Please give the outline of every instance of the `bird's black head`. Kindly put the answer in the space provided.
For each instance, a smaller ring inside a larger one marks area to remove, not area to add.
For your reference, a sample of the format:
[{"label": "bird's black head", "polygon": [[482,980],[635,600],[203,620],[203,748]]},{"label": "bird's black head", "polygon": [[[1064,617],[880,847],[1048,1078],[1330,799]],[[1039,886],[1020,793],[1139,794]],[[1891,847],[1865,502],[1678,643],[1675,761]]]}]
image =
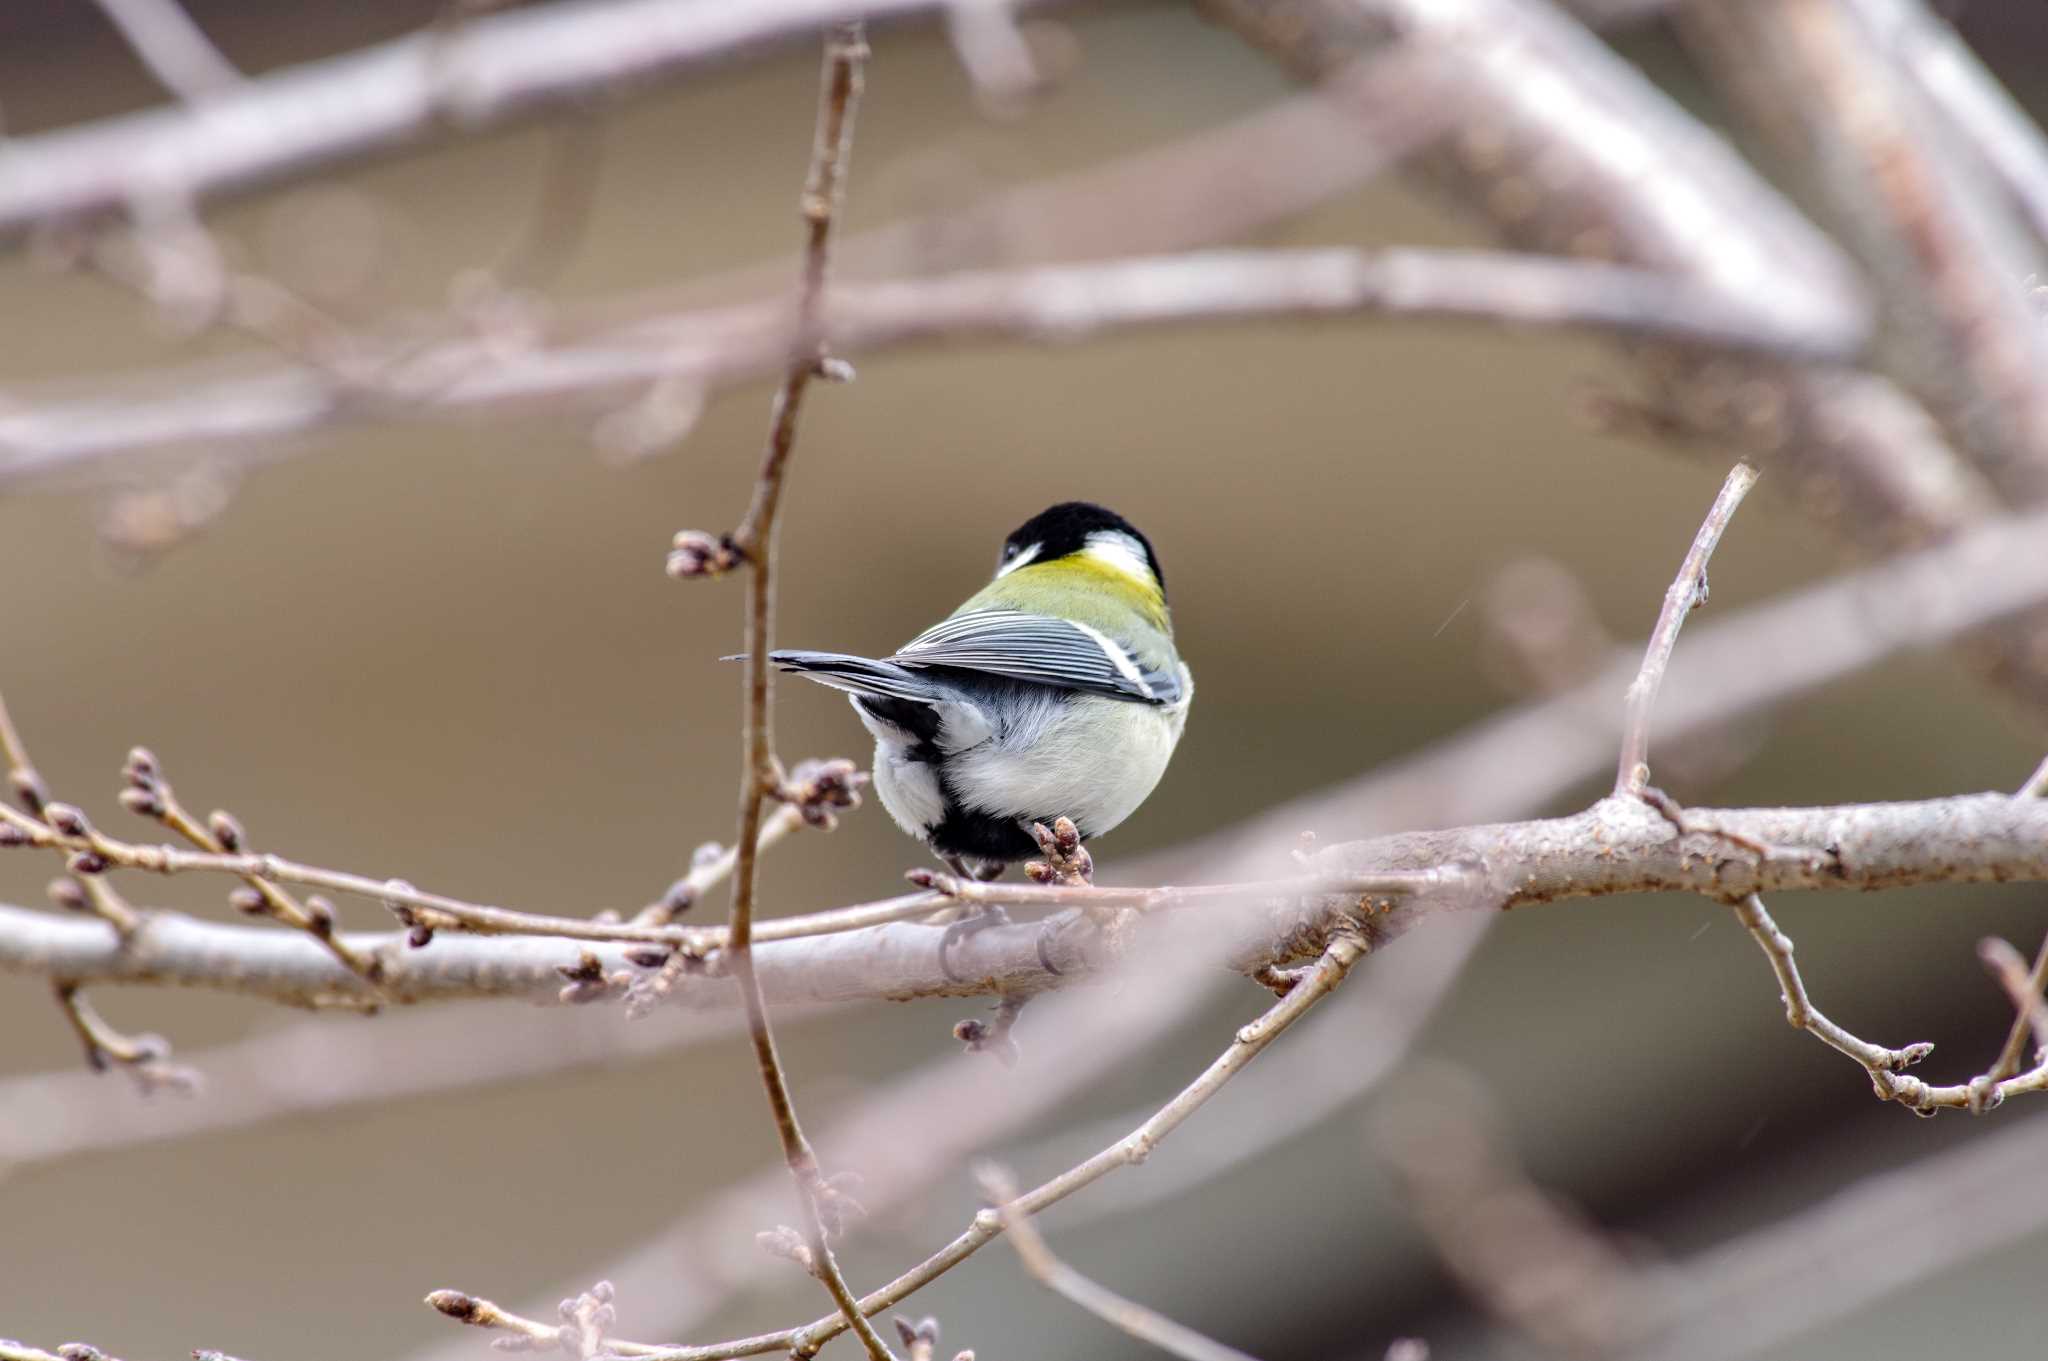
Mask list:
[{"label": "bird's black head", "polygon": [[1117,513],[1094,503],[1076,501],[1057,504],[1031,518],[1006,538],[998,565],[998,575],[1015,567],[1052,561],[1087,550],[1102,554],[1124,551],[1137,559],[1165,595],[1163,573],[1147,536]]}]

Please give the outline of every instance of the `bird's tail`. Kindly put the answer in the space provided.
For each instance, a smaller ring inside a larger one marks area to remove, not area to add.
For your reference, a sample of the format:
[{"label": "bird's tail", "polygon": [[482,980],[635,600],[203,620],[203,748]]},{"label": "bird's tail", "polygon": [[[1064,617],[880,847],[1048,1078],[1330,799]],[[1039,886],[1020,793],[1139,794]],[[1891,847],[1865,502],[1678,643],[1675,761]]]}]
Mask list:
[{"label": "bird's tail", "polygon": [[781,650],[770,653],[770,660],[783,671],[801,674],[816,682],[854,694],[928,704],[942,696],[929,677],[894,663],[829,652]]}]

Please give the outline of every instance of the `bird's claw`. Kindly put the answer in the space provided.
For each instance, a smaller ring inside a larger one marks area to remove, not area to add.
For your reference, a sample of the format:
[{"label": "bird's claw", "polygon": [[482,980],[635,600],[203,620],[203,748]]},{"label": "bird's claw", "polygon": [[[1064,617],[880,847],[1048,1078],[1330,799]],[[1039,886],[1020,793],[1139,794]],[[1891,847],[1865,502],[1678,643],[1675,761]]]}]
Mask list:
[{"label": "bird's claw", "polygon": [[1012,924],[1007,910],[1002,905],[992,904],[983,907],[980,911],[956,921],[946,927],[939,943],[939,955],[942,971],[950,981],[965,982],[964,978],[953,970],[948,957],[950,949],[964,939],[989,928]]}]

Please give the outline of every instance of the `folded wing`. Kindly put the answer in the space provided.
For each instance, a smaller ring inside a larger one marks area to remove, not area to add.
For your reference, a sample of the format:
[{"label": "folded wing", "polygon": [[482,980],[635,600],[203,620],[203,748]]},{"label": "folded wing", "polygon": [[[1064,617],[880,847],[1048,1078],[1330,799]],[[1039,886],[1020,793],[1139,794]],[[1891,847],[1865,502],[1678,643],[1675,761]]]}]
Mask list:
[{"label": "folded wing", "polygon": [[949,667],[1152,704],[1169,705],[1181,699],[1180,679],[1175,673],[1147,666],[1131,649],[1091,626],[1058,618],[1007,610],[978,610],[955,615],[918,636],[887,660],[905,668]]}]

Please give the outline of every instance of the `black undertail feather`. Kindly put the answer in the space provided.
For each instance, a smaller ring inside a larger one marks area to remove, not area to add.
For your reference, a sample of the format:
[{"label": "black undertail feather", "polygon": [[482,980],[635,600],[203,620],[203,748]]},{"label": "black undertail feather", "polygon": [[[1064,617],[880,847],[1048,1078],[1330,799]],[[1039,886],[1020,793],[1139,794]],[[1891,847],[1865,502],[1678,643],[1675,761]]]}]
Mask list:
[{"label": "black undertail feather", "polygon": [[928,829],[929,843],[933,850],[943,856],[1004,862],[1027,860],[1040,852],[1035,840],[1017,819],[961,809],[949,797],[946,817]]}]

